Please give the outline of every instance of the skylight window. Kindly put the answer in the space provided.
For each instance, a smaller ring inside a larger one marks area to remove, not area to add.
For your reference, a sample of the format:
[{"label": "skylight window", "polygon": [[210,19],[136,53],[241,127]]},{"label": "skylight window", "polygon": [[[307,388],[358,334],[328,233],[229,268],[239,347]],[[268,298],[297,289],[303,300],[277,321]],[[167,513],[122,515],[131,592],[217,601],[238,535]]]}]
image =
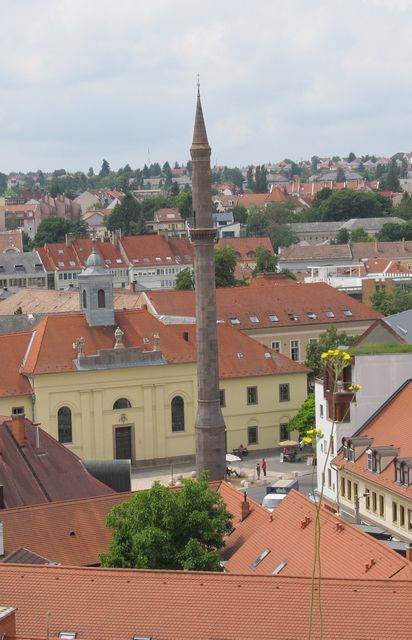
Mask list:
[{"label": "skylight window", "polygon": [[135,263],[139,263],[139,259],[137,258],[131,260],[133,261],[131,262]]},{"label": "skylight window", "polygon": [[230,321],[232,325],[236,325],[240,324],[240,320],[236,317],[232,317],[231,316]]},{"label": "skylight window", "polygon": [[283,561],[281,561],[278,565],[272,572],[272,574],[277,575],[287,566],[287,562]]},{"label": "skylight window", "polygon": [[187,261],[191,261],[191,259],[192,259],[190,255],[185,255],[185,260]]},{"label": "skylight window", "polygon": [[331,310],[326,310],[325,313],[326,316],[330,318],[334,318],[335,316],[334,312]]},{"label": "skylight window", "polygon": [[122,263],[122,259],[118,258],[117,257],[116,262],[117,264],[121,264]]},{"label": "skylight window", "polygon": [[272,322],[278,322],[279,320],[278,316],[274,314],[268,314],[269,320]]},{"label": "skylight window", "polygon": [[57,636],[63,640],[75,640],[77,637],[77,632],[73,631],[60,631]]},{"label": "skylight window", "polygon": [[347,309],[344,309],[343,311],[343,315],[347,317],[351,317],[353,315],[351,310]]},{"label": "skylight window", "polygon": [[75,267],[76,265],[77,264],[73,261],[69,261],[69,265]]},{"label": "skylight window", "polygon": [[181,261],[181,257],[178,255],[176,255],[175,258],[176,262],[180,262]]},{"label": "skylight window", "polygon": [[271,551],[269,548],[266,548],[250,566],[254,571],[260,563],[264,560]]},{"label": "skylight window", "polygon": [[155,259],[158,263],[159,262],[161,261],[161,258],[157,256]]},{"label": "skylight window", "polygon": [[258,317],[256,316],[258,315],[253,314],[249,316],[250,321],[253,323],[259,323],[260,321]]},{"label": "skylight window", "polygon": [[290,321],[298,321],[298,317],[293,311],[292,313],[288,313],[288,317]]},{"label": "skylight window", "polygon": [[308,311],[306,312],[309,319],[314,320],[318,317],[317,316],[313,311]]},{"label": "skylight window", "polygon": [[62,249],[58,249],[58,253],[60,254],[64,254],[64,250]]},{"label": "skylight window", "polygon": [[63,267],[65,266],[65,263],[61,261],[59,261],[58,264],[58,266]]},{"label": "skylight window", "polygon": [[168,261],[172,261],[172,257],[170,256],[166,256],[166,260]]},{"label": "skylight window", "polygon": [[110,265],[111,264],[111,260],[110,259],[106,259],[105,261],[106,265]]},{"label": "skylight window", "polygon": [[144,257],[143,260],[145,263],[149,263],[149,258],[148,257]]}]

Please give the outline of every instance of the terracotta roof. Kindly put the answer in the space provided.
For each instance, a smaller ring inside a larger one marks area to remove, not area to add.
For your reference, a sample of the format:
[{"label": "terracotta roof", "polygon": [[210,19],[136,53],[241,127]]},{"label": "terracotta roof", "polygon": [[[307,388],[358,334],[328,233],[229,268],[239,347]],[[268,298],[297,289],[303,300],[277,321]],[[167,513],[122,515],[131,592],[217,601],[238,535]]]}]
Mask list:
[{"label": "terracotta roof", "polygon": [[412,258],[412,241],[386,242],[379,242],[368,242],[354,243],[350,245],[294,245],[283,249],[279,256],[279,261],[290,260],[300,260],[305,261],[309,259],[345,259],[349,262],[361,260],[364,258],[382,258],[393,259]]},{"label": "terracotta roof", "polygon": [[[71,289],[65,290],[31,289],[20,288],[17,292],[5,300],[0,303],[0,315],[13,315],[16,309],[20,306],[24,314],[35,313],[62,313],[80,310],[80,302],[78,290]],[[139,296],[133,291],[125,289],[113,289],[113,298],[114,308],[119,310],[128,309],[135,309],[139,308]]]},{"label": "terracotta roof", "polygon": [[[19,373],[19,369],[31,337],[31,332],[8,334],[2,334],[0,337],[0,350],[3,366],[0,366],[0,397],[32,396],[33,391],[27,379]],[[7,366],[3,365],[7,362]]]},{"label": "terracotta roof", "polygon": [[[47,271],[52,271],[79,270],[85,267],[87,259],[92,252],[93,242],[87,239],[76,239],[71,242],[70,246],[66,246],[66,243],[47,243],[42,247],[37,250],[44,266]],[[97,242],[95,246],[98,254],[102,257],[105,268],[112,270],[118,268],[126,268],[127,264],[121,253],[119,248],[115,247],[112,243]]]},{"label": "terracotta roof", "polygon": [[176,208],[162,208],[154,211],[154,222],[174,222],[183,220],[180,211]]},{"label": "terracotta roof", "polygon": [[216,246],[217,250],[223,246],[231,246],[236,252],[237,256],[237,260],[245,261],[250,260],[256,260],[256,250],[258,247],[262,247],[267,250],[273,255],[275,255],[270,239],[267,237],[246,237],[244,238],[223,238],[219,240]]},{"label": "terracotta roof", "polygon": [[375,258],[384,257],[390,259],[408,258],[412,257],[412,241],[401,241],[397,242],[371,242],[355,243],[351,245],[354,259],[371,258]]},{"label": "terracotta roof", "polygon": [[[114,505],[127,501],[134,492],[128,493],[117,493],[89,498],[63,501],[4,510],[1,515],[4,526],[4,540],[6,553],[10,554],[25,546],[38,555],[62,564],[83,566],[99,564],[99,553],[106,551],[111,539],[111,529],[105,526],[105,518]],[[252,500],[249,500],[250,510],[249,514],[243,521],[241,515],[241,504],[244,496],[225,481],[210,483],[209,487],[217,490],[224,500],[228,510],[233,516],[233,532],[226,537],[225,557],[231,556],[268,518],[267,511]]]},{"label": "terracotta roof", "polygon": [[0,232],[0,253],[2,253],[10,249],[10,248],[14,248],[23,253],[23,248],[22,229],[15,229],[17,230],[4,231]]},{"label": "terracotta roof", "polygon": [[[228,322],[239,321],[235,326],[240,329],[245,329],[317,324],[338,324],[357,321],[371,321],[382,316],[379,313],[342,292],[324,283],[300,284],[293,281],[289,284],[265,286],[265,293],[264,297],[259,286],[227,288],[216,289],[217,311],[217,318]],[[195,317],[195,300],[194,291],[148,291],[143,294],[155,314],[176,316]],[[307,314],[312,311],[317,317],[310,320]],[[332,312],[334,317],[327,316],[325,312]],[[344,310],[349,310],[352,315],[345,315]],[[293,313],[296,320],[290,318]],[[279,319],[269,319],[274,316]],[[254,316],[258,319],[257,323]]]},{"label": "terracotta roof", "polygon": [[[314,562],[316,505],[299,492],[291,491],[271,515],[268,513],[264,522],[260,524],[239,549],[226,561],[225,570],[231,573],[271,575],[276,568],[285,563],[279,572],[283,576],[312,576]],[[320,512],[320,553],[323,578],[337,578],[378,579],[383,578],[399,580],[412,578],[412,563],[374,538],[322,508]],[[266,548],[271,550],[255,569],[252,564]],[[365,566],[372,558],[376,561],[370,569],[365,572]]]},{"label": "terracotta roof", "polygon": [[[21,372],[26,375],[77,370],[74,360],[76,355],[72,345],[80,335],[85,338],[84,351],[86,356],[95,355],[100,350],[114,348],[114,327],[90,327],[84,314],[72,314],[50,315],[42,319],[33,330],[33,337],[27,350]],[[227,324],[218,323],[219,370],[220,378],[227,378],[282,374],[287,373],[306,373],[308,369],[263,345]],[[163,324],[146,310],[132,310],[130,311],[116,311],[115,316],[117,325],[121,328],[124,334],[123,340],[125,347],[139,347],[146,351],[153,351],[153,333],[160,333],[160,350],[168,363],[173,364],[196,361],[196,342],[195,325]],[[0,346],[7,343],[9,335],[0,336]],[[22,359],[17,359],[16,370]],[[5,381],[5,388],[9,389]]]},{"label": "terracotta roof", "polygon": [[306,262],[309,258],[310,260],[323,259],[344,259],[351,263],[352,259],[352,254],[349,245],[292,245],[287,248],[283,248],[279,256],[279,262],[289,260]]},{"label": "terracotta roof", "polygon": [[78,457],[63,445],[58,442],[39,427],[40,449],[36,449],[36,428],[31,421],[23,418],[25,426],[25,435],[24,446],[19,446],[12,433],[12,420],[8,418],[0,418],[0,475],[4,489],[5,508],[49,502],[56,500],[111,494],[113,490],[94,478],[86,471]]},{"label": "terracotta roof", "polygon": [[[136,635],[152,637],[156,640],[206,640],[211,638],[249,640],[271,640],[275,633],[276,640],[307,637],[311,595],[311,580],[307,578],[286,578],[270,576],[239,576],[220,573],[180,572],[14,565],[0,565],[0,602],[17,608],[16,619],[17,635],[34,637],[44,635],[46,615],[50,610],[50,637],[56,637],[61,630],[74,630],[82,640],[129,640]],[[342,580],[325,578],[322,583],[323,640],[375,640],[379,638],[393,638],[409,640],[412,623],[412,582],[380,580]],[[320,622],[317,586],[315,583],[313,637],[320,638]]]},{"label": "terracotta roof", "polygon": [[[354,435],[368,437],[374,441],[370,448],[393,446],[400,449],[397,458],[407,458],[412,457],[412,443],[410,425],[410,412],[412,404],[412,381],[408,380],[405,384],[400,387]],[[409,499],[412,499],[412,484],[405,486],[395,482],[395,470],[393,462],[389,463],[379,474],[367,470],[367,456],[366,452],[359,456],[355,462],[349,462],[343,459],[343,451],[335,457],[334,462],[352,473],[360,476],[365,480],[382,486]]]},{"label": "terracotta roof", "polygon": [[143,236],[124,236],[120,241],[124,251],[131,265],[135,267],[145,267],[157,265],[174,264],[189,265],[193,265],[193,246],[189,240],[185,238],[173,239],[160,235],[147,235]]}]

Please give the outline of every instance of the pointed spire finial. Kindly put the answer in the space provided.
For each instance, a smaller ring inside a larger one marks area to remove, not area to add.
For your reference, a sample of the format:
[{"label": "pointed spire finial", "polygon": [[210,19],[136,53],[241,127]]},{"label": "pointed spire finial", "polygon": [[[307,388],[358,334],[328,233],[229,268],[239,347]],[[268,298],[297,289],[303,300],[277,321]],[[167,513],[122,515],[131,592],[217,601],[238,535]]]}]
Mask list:
[{"label": "pointed spire finial", "polygon": [[208,140],[203,115],[200,96],[200,75],[198,72],[197,77],[197,102],[196,109],[195,122],[192,145],[208,146]]},{"label": "pointed spire finial", "polygon": [[200,98],[200,75],[198,71],[197,76],[197,87],[198,91],[197,93],[197,97]]}]

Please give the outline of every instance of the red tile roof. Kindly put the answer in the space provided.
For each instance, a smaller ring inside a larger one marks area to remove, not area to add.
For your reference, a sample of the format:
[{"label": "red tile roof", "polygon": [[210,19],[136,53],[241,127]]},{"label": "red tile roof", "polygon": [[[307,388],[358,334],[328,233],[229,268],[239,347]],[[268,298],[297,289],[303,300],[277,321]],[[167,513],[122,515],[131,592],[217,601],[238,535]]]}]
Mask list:
[{"label": "red tile roof", "polygon": [[[38,249],[39,254],[46,271],[52,271],[79,270],[85,267],[87,259],[92,252],[93,242],[87,239],[76,240],[71,241],[70,246],[66,246],[66,243],[48,243]],[[121,253],[119,248],[110,243],[98,242],[96,245],[96,251],[103,258],[104,267],[108,269],[125,268],[127,264]]]},{"label": "red tile roof", "polygon": [[[33,338],[27,351],[24,364],[21,369],[23,375],[68,371],[78,371],[74,361],[76,355],[72,345],[80,335],[85,338],[84,351],[86,356],[95,355],[100,350],[114,348],[114,327],[90,327],[83,313],[46,316],[33,330]],[[305,367],[273,351],[227,324],[218,323],[219,368],[220,378],[226,378],[280,374],[287,373],[304,373],[308,371]],[[146,351],[153,351],[153,334],[158,332],[160,336],[160,350],[168,363],[175,364],[196,361],[196,344],[195,325],[163,324],[146,310],[115,311],[116,323],[124,333],[123,342],[126,347],[139,347]],[[0,346],[8,341],[9,336],[0,336]]]},{"label": "red tile roof", "polygon": [[[283,562],[287,564],[280,571],[282,576],[296,576],[311,577],[314,565],[316,505],[299,492],[291,491],[272,514],[267,513],[267,517],[236,552],[226,561],[225,570],[231,573],[260,574],[270,575]],[[322,576],[326,578],[336,578],[377,579],[384,578],[397,580],[412,579],[412,563],[374,538],[322,508],[320,512],[320,552],[322,571]],[[253,569],[251,565],[266,548],[271,552]],[[370,569],[365,572],[365,564],[370,562],[372,557],[376,561]]]},{"label": "red tile roof", "polygon": [[[279,576],[242,576],[219,573],[179,572],[16,565],[0,565],[0,600],[4,605],[17,607],[16,619],[17,635],[34,637],[45,635],[46,614],[50,612],[50,637],[56,637],[61,630],[75,631],[82,640],[129,640],[136,635],[152,637],[156,640],[208,640],[212,638],[246,640],[288,640],[308,637],[312,581],[307,578],[283,578]],[[412,621],[412,582],[380,580],[344,580],[325,578],[322,583],[323,640],[372,640],[395,637],[399,640],[410,640]],[[316,583],[314,593],[313,638],[320,638],[319,592]]]},{"label": "red tile roof", "polygon": [[135,267],[143,267],[165,265],[185,264],[189,265],[193,265],[193,246],[189,240],[185,238],[173,239],[160,235],[147,235],[143,236],[125,236],[120,241],[124,251],[131,265]]},{"label": "red tile roof", "polygon": [[[369,438],[374,440],[370,448],[392,446],[399,449],[398,458],[412,458],[412,444],[410,422],[410,415],[412,403],[412,381],[408,380],[397,392],[391,396],[363,427],[358,430],[355,435]],[[379,474],[368,470],[366,451],[354,462],[349,462],[343,459],[343,451],[335,457],[334,462],[343,468],[347,468],[352,474],[359,475],[365,480],[380,485],[393,492],[410,499],[412,498],[412,484],[405,486],[395,482],[395,467],[392,461]]]},{"label": "red tile roof", "polygon": [[0,397],[31,396],[33,391],[27,379],[19,373],[19,369],[31,337],[31,333],[2,334],[0,342],[1,356],[3,363],[8,363],[0,367]]},{"label": "red tile roof", "polygon": [[15,229],[17,230],[4,231],[0,232],[0,253],[6,252],[12,248],[14,248],[23,253],[23,248],[22,229]]},{"label": "red tile roof", "polygon": [[58,500],[112,494],[113,490],[94,478],[86,471],[78,457],[63,445],[58,442],[39,427],[40,449],[36,450],[36,428],[31,421],[25,419],[25,437],[24,446],[19,446],[12,434],[12,422],[10,418],[0,418],[0,475],[4,489],[4,500],[6,508],[43,503]]},{"label": "red tile roof", "polygon": [[[217,317],[230,323],[236,317],[239,321],[238,328],[245,329],[317,324],[338,324],[359,321],[371,321],[382,316],[379,313],[342,292],[324,283],[302,284],[291,281],[290,284],[280,284],[266,285],[264,297],[260,287],[256,286],[228,288],[220,288],[216,290],[217,310]],[[176,316],[195,317],[195,297],[193,291],[147,291],[144,296],[155,314]],[[310,319],[306,313],[315,312],[316,318]],[[328,317],[325,311],[333,311],[334,317]],[[295,314],[298,320],[291,320],[288,314]],[[352,312],[352,316],[344,315],[344,309]],[[270,320],[269,316],[275,314],[278,320]],[[255,314],[260,322],[250,320]]]},{"label": "red tile roof", "polygon": [[267,237],[247,237],[243,238],[223,238],[219,240],[216,246],[217,250],[223,246],[229,246],[235,250],[237,255],[237,260],[244,261],[252,261],[256,260],[256,251],[258,247],[262,247],[268,251],[273,255],[275,255],[270,239]]},{"label": "red tile roof", "polygon": [[180,211],[176,208],[162,208],[154,211],[154,222],[174,222],[183,220]]}]

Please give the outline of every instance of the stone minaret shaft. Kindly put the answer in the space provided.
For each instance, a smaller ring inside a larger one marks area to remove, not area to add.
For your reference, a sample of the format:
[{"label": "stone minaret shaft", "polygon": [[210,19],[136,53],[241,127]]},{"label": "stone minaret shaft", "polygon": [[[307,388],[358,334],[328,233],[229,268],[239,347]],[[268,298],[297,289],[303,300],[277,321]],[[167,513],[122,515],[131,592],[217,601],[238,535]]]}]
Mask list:
[{"label": "stone minaret shaft", "polygon": [[203,116],[199,92],[198,93],[193,140],[191,148],[192,166],[192,181],[194,224],[191,233],[191,238],[194,248],[195,285],[196,301],[198,394],[198,408],[195,427],[196,435],[196,465],[198,474],[204,470],[209,471],[209,480],[219,480],[225,477],[226,466],[225,459],[226,440],[224,420],[220,406],[219,389],[218,354],[216,316],[216,303],[214,257],[214,247],[216,232],[213,226],[211,191],[211,174],[210,163],[211,149],[209,145]]}]

